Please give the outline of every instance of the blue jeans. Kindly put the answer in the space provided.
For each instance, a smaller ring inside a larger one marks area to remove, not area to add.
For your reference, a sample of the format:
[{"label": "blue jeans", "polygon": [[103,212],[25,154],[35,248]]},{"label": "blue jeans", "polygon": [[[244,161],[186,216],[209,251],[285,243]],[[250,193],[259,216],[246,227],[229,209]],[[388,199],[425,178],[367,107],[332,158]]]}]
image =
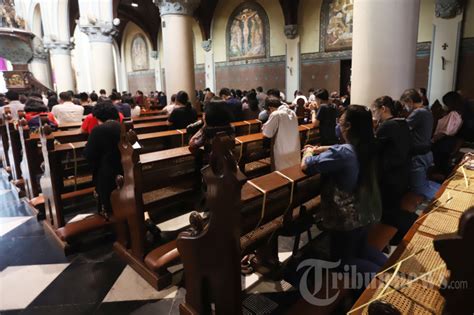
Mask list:
[{"label": "blue jeans", "polygon": [[331,231],[331,255],[334,260],[341,259],[341,264],[356,266],[358,272],[363,273],[377,273],[385,263],[387,259],[382,253],[368,244],[368,232],[369,226],[364,227],[358,228],[351,231]]},{"label": "blue jeans", "polygon": [[413,156],[411,160],[410,173],[410,190],[415,193],[425,196],[425,198],[429,200],[433,199],[440,186],[439,184],[428,180],[427,173],[429,168],[433,163],[433,155],[430,151],[429,153],[422,155]]}]

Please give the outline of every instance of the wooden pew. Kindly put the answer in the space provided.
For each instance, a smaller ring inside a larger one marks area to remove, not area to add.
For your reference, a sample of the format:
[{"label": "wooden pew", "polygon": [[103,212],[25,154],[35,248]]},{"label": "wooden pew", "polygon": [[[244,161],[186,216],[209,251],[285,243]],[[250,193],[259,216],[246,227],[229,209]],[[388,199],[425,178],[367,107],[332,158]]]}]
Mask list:
[{"label": "wooden pew", "polygon": [[165,115],[155,115],[145,116],[133,117],[132,120],[133,123],[152,122],[165,121],[167,121],[169,117],[170,116],[163,114]]},{"label": "wooden pew", "polygon": [[[157,179],[162,188],[168,187],[166,192],[169,192],[174,182],[169,180],[175,171],[179,173],[192,166],[195,173],[200,167],[186,147],[164,150],[157,152],[155,151],[163,148],[164,142],[161,142],[161,147],[152,141],[168,139],[168,144],[176,143],[178,147],[182,145],[183,134],[176,131],[161,132],[161,137],[154,134],[133,136],[135,142],[137,138],[142,147],[132,151],[140,159],[134,160],[140,168],[145,161],[147,165],[143,170],[146,177],[152,176],[149,183],[145,180],[145,186],[141,189],[144,201],[146,198],[147,211],[158,209],[160,213],[154,212],[152,217],[156,220],[164,217],[167,211],[164,205],[173,206],[171,198],[165,199],[163,203],[157,203],[152,201],[155,196],[159,195],[156,185]],[[65,186],[60,184],[65,177],[61,170],[61,164],[65,157],[74,155],[79,156],[85,146],[85,142],[61,144],[54,147],[50,144],[47,150],[43,149],[43,156],[49,160],[49,177],[56,178],[57,182],[43,198],[55,200],[54,207],[54,219],[48,219],[52,227],[57,233],[63,242],[75,236],[67,227],[62,228],[65,223],[63,211],[64,191]],[[239,142],[246,147],[242,152],[246,157],[245,163],[250,163],[262,158],[268,158],[269,154],[261,156],[252,153],[252,150],[259,150],[260,144],[254,147],[246,146],[245,139]],[[188,182],[182,180],[180,176],[177,181],[181,188],[191,189],[195,193],[199,191],[201,182],[194,177],[195,185],[190,187]],[[81,189],[85,189],[93,183],[89,181],[81,182]],[[307,127],[302,127],[301,132],[303,139],[309,132]],[[81,171],[83,178],[87,173],[87,169],[84,164]],[[258,140],[250,139],[250,141],[263,143],[263,136]],[[177,200],[186,201],[188,196],[180,196]],[[172,167],[167,167],[166,164],[175,165],[181,165],[176,169]],[[160,175],[153,175],[158,168]],[[48,139],[47,143],[51,143],[52,139]],[[84,191],[91,193],[90,189]],[[191,201],[196,204],[196,199]],[[48,180],[42,178],[42,182]],[[145,211],[141,207],[141,213]]]},{"label": "wooden pew", "polygon": [[[55,145],[54,139],[48,131],[47,126],[42,126],[40,130],[41,149],[44,157],[44,173],[40,180],[41,189],[44,197],[45,205],[46,226],[50,227],[53,231],[65,225],[65,214],[68,203],[74,203],[87,196],[89,197],[93,196],[92,179],[89,168],[82,156],[85,142],[79,143],[71,143]],[[78,144],[82,145],[76,148]],[[67,163],[68,159],[71,162]]]},{"label": "wooden pew", "polygon": [[59,125],[58,128],[59,131],[74,130],[75,130],[81,127],[82,123],[76,122],[74,123],[64,123]]},{"label": "wooden pew", "polygon": [[[117,234],[117,241],[114,247],[118,254],[125,260],[154,287],[160,289],[170,285],[171,275],[165,268],[178,258],[175,245],[169,243],[149,251],[145,241],[144,212],[148,211],[153,218],[168,219],[182,213],[183,209],[187,212],[193,209],[196,200],[192,198],[201,186],[199,170],[187,148],[181,148],[139,155],[138,150],[132,148],[132,135],[126,134],[122,138],[120,146],[124,171],[124,177],[118,181],[118,189],[112,193],[112,203]],[[266,198],[259,190],[249,184],[245,189],[245,196],[244,200],[249,207],[242,210],[248,220],[242,231],[251,230],[256,225],[261,214],[262,204],[268,200],[268,210],[262,217],[266,220],[272,220],[288,208],[288,203]],[[296,184],[303,180],[307,177],[295,168],[287,171],[286,175],[273,174],[256,180],[256,185],[260,184],[276,195],[285,194],[287,199],[291,193],[291,184],[284,176],[292,177]],[[294,193],[294,200],[299,202],[308,197],[308,189],[303,189],[295,186]],[[257,244],[257,239],[249,236],[244,247],[248,248]],[[311,196],[318,188],[314,181],[306,187],[311,187]],[[168,194],[159,191],[166,186]],[[181,171],[176,175],[175,167]],[[258,241],[262,238],[261,233]]]},{"label": "wooden pew", "polygon": [[[190,230],[179,235],[177,242],[178,249],[184,268],[186,291],[185,303],[180,305],[181,314],[208,314],[212,303],[216,314],[241,314],[241,273],[240,262],[242,253],[259,243],[265,242],[285,224],[285,218],[293,216],[292,209],[319,194],[319,175],[309,176],[302,173],[298,165],[278,173],[272,173],[244,184],[241,173],[235,168],[235,161],[230,153],[216,147],[219,145],[228,147],[224,142],[215,142],[213,159],[210,166],[203,170],[203,175],[209,191],[207,198],[210,211],[210,218],[205,229],[199,219],[193,218]],[[220,289],[222,283],[226,283],[226,290]]]},{"label": "wooden pew", "polygon": [[[140,155],[138,151],[131,146],[135,141],[131,132],[123,132],[119,147],[121,152],[124,175],[117,182],[118,187],[111,196],[117,241],[114,245],[114,249],[120,257],[126,261],[146,280],[158,290],[171,284],[171,275],[166,269],[166,265],[175,260],[176,253],[175,244],[166,244],[150,251],[145,238],[144,211],[160,211],[159,215],[169,216],[170,212],[193,208],[190,200],[200,183],[198,171],[199,167],[187,147],[183,147],[174,149]],[[158,260],[165,259],[166,263],[155,268],[151,268],[144,262],[148,259],[154,264]]]},{"label": "wooden pew", "polygon": [[[22,150],[22,172],[25,183],[27,199],[31,201],[40,195],[41,187],[40,189],[39,178],[43,172],[41,165],[44,160],[40,144],[40,137],[39,133],[31,133],[26,120],[22,119],[18,128]],[[77,129],[73,130],[52,132],[49,136],[51,142],[64,143],[72,143],[87,140],[87,135],[81,133],[81,129]],[[36,200],[31,204],[35,207],[42,207],[43,202]]]}]

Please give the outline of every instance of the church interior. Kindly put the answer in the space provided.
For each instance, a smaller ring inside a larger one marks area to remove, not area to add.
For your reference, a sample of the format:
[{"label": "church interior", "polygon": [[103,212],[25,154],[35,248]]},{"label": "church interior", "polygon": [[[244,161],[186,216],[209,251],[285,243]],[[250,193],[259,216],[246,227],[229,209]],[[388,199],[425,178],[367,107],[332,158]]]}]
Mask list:
[{"label": "church interior", "polygon": [[369,314],[474,314],[474,71],[474,0],[0,0],[0,314],[203,314]]}]

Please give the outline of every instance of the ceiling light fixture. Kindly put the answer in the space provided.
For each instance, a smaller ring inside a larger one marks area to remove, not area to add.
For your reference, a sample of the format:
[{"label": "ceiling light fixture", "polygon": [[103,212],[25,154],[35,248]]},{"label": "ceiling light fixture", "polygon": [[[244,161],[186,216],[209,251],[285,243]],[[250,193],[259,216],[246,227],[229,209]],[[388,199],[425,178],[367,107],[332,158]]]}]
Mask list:
[{"label": "ceiling light fixture", "polygon": [[131,6],[136,8],[137,6],[138,8],[138,4],[136,2],[132,2],[131,5]]}]

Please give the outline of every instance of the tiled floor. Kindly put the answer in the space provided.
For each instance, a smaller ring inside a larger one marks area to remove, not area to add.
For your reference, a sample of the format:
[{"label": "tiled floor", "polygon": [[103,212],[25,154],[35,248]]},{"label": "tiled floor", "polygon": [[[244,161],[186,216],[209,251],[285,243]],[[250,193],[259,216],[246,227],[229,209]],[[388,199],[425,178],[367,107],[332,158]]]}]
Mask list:
[{"label": "tiled floor", "polygon": [[[23,200],[19,200],[10,189],[10,185],[4,176],[0,176],[0,314],[71,314],[178,314],[179,305],[184,299],[185,289],[174,286],[159,292],[155,290],[134,271],[113,253],[111,241],[101,244],[86,252],[65,257],[63,252],[49,233],[37,219]],[[291,302],[299,298],[297,291],[286,281],[276,282],[261,279],[254,274],[243,278],[243,285],[246,289],[246,294],[243,302],[245,314],[281,313]],[[284,260],[291,255],[291,240],[281,242],[280,259]],[[187,217],[183,217],[161,226],[163,228],[180,226]]]}]

